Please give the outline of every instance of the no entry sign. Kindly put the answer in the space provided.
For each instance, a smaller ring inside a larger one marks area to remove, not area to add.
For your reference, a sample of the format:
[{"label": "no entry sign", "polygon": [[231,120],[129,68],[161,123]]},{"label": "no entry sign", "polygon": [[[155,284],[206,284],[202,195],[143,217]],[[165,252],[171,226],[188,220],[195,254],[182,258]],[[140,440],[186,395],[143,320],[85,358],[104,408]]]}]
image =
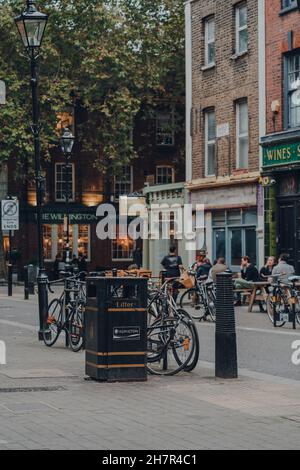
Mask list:
[{"label": "no entry sign", "polygon": [[19,204],[18,200],[14,199],[5,199],[7,200],[2,200],[1,205],[1,216],[2,230],[5,231],[12,231],[19,230]]}]

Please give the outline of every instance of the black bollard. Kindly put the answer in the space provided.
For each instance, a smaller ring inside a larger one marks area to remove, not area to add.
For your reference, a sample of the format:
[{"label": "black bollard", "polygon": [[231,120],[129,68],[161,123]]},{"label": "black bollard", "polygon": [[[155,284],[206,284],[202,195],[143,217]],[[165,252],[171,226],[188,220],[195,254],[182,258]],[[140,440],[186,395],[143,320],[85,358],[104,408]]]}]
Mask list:
[{"label": "black bollard", "polygon": [[216,314],[216,377],[226,379],[238,379],[237,349],[236,327],[235,318],[233,288],[233,281],[231,273],[222,273],[217,275],[217,291]]},{"label": "black bollard", "polygon": [[12,264],[8,264],[8,296],[11,297],[12,297],[13,293],[13,268]]}]

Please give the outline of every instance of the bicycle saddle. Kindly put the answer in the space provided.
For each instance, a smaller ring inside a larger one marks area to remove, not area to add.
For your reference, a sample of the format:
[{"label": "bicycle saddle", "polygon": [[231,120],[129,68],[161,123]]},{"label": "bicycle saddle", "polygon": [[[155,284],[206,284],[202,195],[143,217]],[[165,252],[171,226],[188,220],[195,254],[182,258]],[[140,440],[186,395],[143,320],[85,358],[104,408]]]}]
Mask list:
[{"label": "bicycle saddle", "polygon": [[295,276],[297,275],[293,276],[292,276],[287,279],[291,282],[295,282],[300,281],[300,276]]}]

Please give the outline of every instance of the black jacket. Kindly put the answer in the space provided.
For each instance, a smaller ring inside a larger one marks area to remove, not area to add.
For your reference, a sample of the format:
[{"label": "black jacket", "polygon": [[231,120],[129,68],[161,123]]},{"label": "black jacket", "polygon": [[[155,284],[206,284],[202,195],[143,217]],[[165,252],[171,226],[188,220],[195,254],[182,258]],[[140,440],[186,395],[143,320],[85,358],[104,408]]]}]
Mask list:
[{"label": "black jacket", "polygon": [[249,282],[258,282],[259,280],[259,273],[256,267],[255,266],[250,264],[246,270],[247,271],[242,271],[242,279],[243,279]]}]

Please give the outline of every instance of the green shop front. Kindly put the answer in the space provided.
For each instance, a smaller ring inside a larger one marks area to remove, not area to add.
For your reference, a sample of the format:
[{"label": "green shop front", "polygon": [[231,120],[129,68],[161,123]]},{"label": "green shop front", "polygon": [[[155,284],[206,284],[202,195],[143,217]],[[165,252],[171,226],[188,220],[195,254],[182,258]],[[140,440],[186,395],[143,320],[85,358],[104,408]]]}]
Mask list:
[{"label": "green shop front", "polygon": [[261,183],[264,187],[265,200],[264,204],[265,210],[265,252],[266,256],[272,255],[277,256],[281,253],[287,253],[290,257],[290,261],[295,267],[298,273],[300,273],[300,131],[291,131],[267,136],[262,139],[263,155],[263,167]]}]

